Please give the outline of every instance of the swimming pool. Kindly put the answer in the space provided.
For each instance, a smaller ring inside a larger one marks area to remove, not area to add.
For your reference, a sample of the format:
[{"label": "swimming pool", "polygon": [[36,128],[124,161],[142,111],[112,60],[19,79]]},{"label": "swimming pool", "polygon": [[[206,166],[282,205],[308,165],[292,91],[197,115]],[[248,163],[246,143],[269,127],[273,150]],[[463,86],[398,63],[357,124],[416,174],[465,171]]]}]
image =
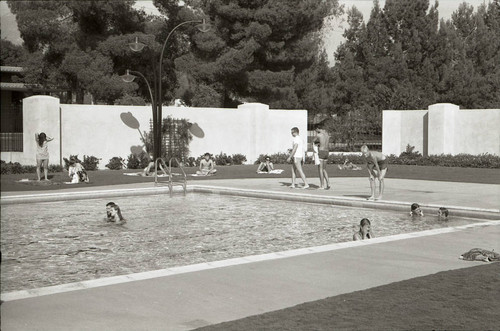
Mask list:
[{"label": "swimming pool", "polygon": [[[372,221],[372,229],[377,237],[475,223],[478,219],[454,218],[442,223],[434,216],[412,219],[408,214],[390,211],[333,206],[320,204],[243,197],[224,195],[191,193],[186,196],[176,196],[170,199],[167,194],[156,195],[24,204],[14,204],[2,206],[1,231],[2,270],[2,292],[41,287],[178,266],[329,244],[352,240],[353,228],[364,216]],[[112,200],[121,207],[123,215],[128,221],[123,227],[105,222],[105,204]]]}]

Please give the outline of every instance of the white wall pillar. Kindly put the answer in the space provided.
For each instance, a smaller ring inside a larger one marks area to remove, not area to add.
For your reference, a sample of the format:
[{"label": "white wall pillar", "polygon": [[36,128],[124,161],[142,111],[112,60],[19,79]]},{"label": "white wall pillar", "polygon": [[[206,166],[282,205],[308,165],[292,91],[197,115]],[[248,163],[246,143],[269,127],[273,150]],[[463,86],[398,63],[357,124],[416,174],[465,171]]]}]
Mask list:
[{"label": "white wall pillar", "polygon": [[384,110],[383,113],[382,143],[382,152],[386,155],[391,155],[391,154],[399,156],[402,152],[401,148],[402,144],[401,139],[401,129],[402,111]]},{"label": "white wall pillar", "polygon": [[266,142],[269,136],[268,125],[269,106],[265,104],[259,103],[246,103],[238,106],[238,110],[245,110],[250,112],[249,133],[249,137],[253,137],[253,141],[250,142],[249,147],[248,153],[246,156],[248,163],[253,163],[259,156],[263,152],[262,147],[266,145]]},{"label": "white wall pillar", "polygon": [[455,155],[455,133],[456,119],[459,108],[457,105],[446,103],[441,103],[428,106],[429,113],[428,140],[428,151],[429,155],[451,154]]},{"label": "white wall pillar", "polygon": [[49,153],[49,164],[61,164],[61,147],[60,100],[54,97],[42,95],[36,95],[23,99],[23,151],[22,156],[19,162],[26,165],[32,164],[36,164],[36,150],[35,133],[45,132],[47,136],[55,139],[49,143],[48,147]]}]

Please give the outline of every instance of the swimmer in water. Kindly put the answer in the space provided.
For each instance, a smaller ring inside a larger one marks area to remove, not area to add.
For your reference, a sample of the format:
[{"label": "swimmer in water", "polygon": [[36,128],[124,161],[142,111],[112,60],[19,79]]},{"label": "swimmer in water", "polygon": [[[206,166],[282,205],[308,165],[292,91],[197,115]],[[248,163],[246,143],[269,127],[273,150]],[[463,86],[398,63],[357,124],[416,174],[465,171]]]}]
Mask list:
[{"label": "swimmer in water", "polygon": [[368,218],[363,218],[360,222],[359,228],[359,232],[354,233],[353,238],[354,242],[355,241],[374,238],[373,237],[373,233],[371,231],[371,223]]},{"label": "swimmer in water", "polygon": [[113,222],[117,224],[122,224],[126,223],[126,221],[123,217],[119,206],[113,202],[108,202],[110,203],[106,204],[107,219],[108,222]]},{"label": "swimmer in water", "polygon": [[411,209],[410,214],[412,216],[424,216],[423,211],[421,209],[419,204],[418,203],[414,203],[411,205]]}]

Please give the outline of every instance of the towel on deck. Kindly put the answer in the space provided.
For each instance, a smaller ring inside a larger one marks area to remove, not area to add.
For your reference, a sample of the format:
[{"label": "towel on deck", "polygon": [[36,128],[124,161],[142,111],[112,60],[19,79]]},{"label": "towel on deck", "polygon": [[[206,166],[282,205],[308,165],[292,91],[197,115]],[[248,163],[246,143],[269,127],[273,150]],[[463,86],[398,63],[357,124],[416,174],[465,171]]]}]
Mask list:
[{"label": "towel on deck", "polygon": [[465,253],[462,254],[459,258],[464,260],[471,261],[482,261],[486,262],[495,261],[500,261],[500,254],[493,251],[490,251],[479,248],[474,248],[469,251]]},{"label": "towel on deck", "polygon": [[281,169],[274,169],[269,172],[259,171],[256,173],[261,174],[280,174],[285,170]]}]

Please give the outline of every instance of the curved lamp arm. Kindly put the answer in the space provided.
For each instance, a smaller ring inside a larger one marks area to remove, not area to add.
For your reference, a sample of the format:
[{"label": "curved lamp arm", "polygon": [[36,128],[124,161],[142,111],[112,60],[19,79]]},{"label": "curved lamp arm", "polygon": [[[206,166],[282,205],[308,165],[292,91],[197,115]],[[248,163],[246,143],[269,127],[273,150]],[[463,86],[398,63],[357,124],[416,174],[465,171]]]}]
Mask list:
[{"label": "curved lamp arm", "polygon": [[131,82],[133,81],[135,77],[134,75],[137,75],[143,78],[147,85],[151,100],[151,101],[154,105],[154,100],[151,88],[149,83],[145,76],[141,73],[137,71],[134,71],[127,69],[127,73],[120,78],[126,82]]}]

